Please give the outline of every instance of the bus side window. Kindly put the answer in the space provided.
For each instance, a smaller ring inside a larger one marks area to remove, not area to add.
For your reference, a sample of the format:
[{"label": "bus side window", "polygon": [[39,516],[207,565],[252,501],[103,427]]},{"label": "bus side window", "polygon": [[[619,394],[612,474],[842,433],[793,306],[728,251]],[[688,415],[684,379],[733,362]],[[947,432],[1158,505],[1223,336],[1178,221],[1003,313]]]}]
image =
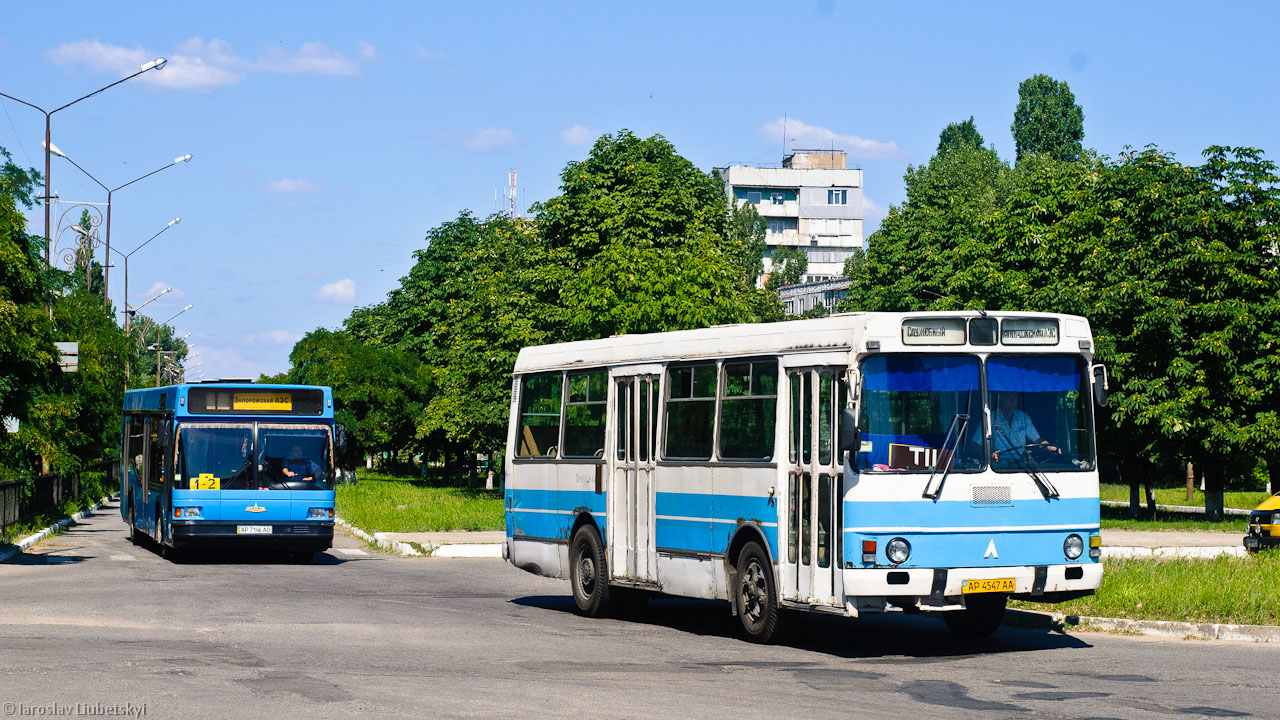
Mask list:
[{"label": "bus side window", "polygon": [[569,396],[566,411],[564,448],[563,456],[567,458],[600,458],[604,456],[605,414],[608,385],[607,372],[600,371],[590,373],[570,374],[568,378],[569,386]]},{"label": "bus side window", "polygon": [[144,427],[142,417],[130,416],[127,420],[127,441],[126,456],[131,483],[139,481],[143,478],[144,446]]},{"label": "bus side window", "polygon": [[158,416],[149,419],[146,434],[148,441],[148,450],[146,474],[146,482],[149,489],[157,491],[162,487],[165,450],[159,443],[160,425],[168,420]]},{"label": "bus side window", "polygon": [[560,372],[524,376],[521,381],[520,416],[520,432],[518,440],[518,457],[555,457],[559,440],[563,378]]},{"label": "bus side window", "polygon": [[663,458],[702,460],[710,460],[712,452],[718,368],[715,363],[669,368],[667,382],[669,395],[666,407],[666,431],[663,454]]}]

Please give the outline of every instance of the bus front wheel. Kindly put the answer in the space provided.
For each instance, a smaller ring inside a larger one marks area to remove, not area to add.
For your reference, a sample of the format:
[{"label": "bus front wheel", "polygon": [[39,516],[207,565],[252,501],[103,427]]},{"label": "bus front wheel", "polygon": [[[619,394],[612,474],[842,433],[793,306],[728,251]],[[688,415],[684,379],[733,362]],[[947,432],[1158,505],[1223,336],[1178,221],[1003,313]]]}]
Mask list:
[{"label": "bus front wheel", "polygon": [[967,638],[985,638],[994,633],[1002,622],[1006,606],[1007,596],[1000,594],[972,595],[966,599],[966,607],[962,610],[944,612],[943,617],[948,627],[954,634]]},{"label": "bus front wheel", "polygon": [[737,567],[734,598],[742,628],[747,639],[754,642],[763,643],[771,642],[779,630],[780,611],[774,579],[770,569],[768,557],[758,543],[750,542],[742,550]]},{"label": "bus front wheel", "polygon": [[570,578],[575,605],[578,612],[586,617],[599,617],[607,615],[612,608],[612,602],[604,546],[596,529],[589,525],[584,525],[574,535],[570,545],[569,560]]}]

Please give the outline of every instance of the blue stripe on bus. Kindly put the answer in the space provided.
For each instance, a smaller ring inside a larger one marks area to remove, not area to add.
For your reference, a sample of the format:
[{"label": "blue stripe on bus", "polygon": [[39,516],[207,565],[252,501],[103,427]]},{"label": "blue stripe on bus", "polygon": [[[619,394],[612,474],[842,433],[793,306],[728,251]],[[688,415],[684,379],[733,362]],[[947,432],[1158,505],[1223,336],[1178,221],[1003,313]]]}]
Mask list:
[{"label": "blue stripe on bus", "polygon": [[[575,510],[584,509],[591,513],[603,537],[607,537],[606,495],[592,491],[570,490],[541,490],[508,488],[506,492],[506,503],[508,508],[506,514],[508,538],[525,536],[566,540],[576,515]],[[548,510],[557,512],[520,512],[523,510]]]},{"label": "blue stripe on bus", "polygon": [[[1086,555],[1076,561],[1067,560],[1062,545],[1069,534],[1081,535],[1087,549],[1088,535],[1098,529],[1082,526],[1077,529],[1000,532],[983,531],[936,533],[863,533],[848,531],[844,533],[845,546],[844,561],[856,568],[868,567],[862,563],[861,546],[862,540],[875,540],[877,544],[877,566],[889,565],[885,552],[886,543],[893,538],[900,537],[910,542],[911,551],[907,562],[899,567],[908,568],[1002,567],[1092,563]],[[992,542],[995,546],[995,556],[988,557]]]},{"label": "blue stripe on bus", "polygon": [[[310,507],[329,508],[335,507],[331,491],[291,491],[277,490],[261,491],[239,490],[184,490],[174,489],[171,503],[175,507],[197,506],[201,508],[201,519],[215,521],[236,521],[247,523],[257,520],[264,521],[307,521]],[[257,512],[249,511],[250,507],[263,509]]]},{"label": "blue stripe on bus", "polygon": [[855,529],[859,527],[878,528],[903,527],[908,528],[988,527],[1061,525],[1070,524],[1096,528],[1100,521],[1100,509],[1098,497],[1044,500],[1040,498],[1016,500],[1009,506],[975,507],[966,501],[948,501],[936,502],[928,500],[864,502],[845,501],[843,528]]}]

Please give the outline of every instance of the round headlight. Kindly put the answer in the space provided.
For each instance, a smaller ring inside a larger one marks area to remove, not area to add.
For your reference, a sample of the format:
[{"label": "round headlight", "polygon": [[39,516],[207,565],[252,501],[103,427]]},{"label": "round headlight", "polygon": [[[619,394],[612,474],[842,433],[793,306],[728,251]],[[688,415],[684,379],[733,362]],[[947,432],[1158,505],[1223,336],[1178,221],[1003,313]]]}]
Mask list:
[{"label": "round headlight", "polygon": [[906,561],[910,555],[910,544],[905,539],[899,538],[894,538],[887,543],[886,548],[886,554],[889,560],[895,564],[900,564]]},{"label": "round headlight", "polygon": [[1066,557],[1073,560],[1079,558],[1083,552],[1084,544],[1082,539],[1079,535],[1073,534],[1067,537],[1063,546]]}]

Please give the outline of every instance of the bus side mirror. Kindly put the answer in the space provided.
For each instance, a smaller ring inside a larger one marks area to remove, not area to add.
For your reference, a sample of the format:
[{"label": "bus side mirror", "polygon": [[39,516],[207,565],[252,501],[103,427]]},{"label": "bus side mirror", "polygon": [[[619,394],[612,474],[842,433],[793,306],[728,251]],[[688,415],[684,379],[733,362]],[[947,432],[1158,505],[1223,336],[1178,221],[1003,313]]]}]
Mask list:
[{"label": "bus side mirror", "polygon": [[852,409],[844,408],[840,419],[839,440],[839,451],[855,453],[860,450],[861,442],[861,431],[857,424],[857,417]]},{"label": "bus side mirror", "polygon": [[1108,403],[1108,379],[1105,366],[1101,364],[1092,365],[1093,381],[1093,391],[1095,403],[1100,407],[1106,407]]}]

